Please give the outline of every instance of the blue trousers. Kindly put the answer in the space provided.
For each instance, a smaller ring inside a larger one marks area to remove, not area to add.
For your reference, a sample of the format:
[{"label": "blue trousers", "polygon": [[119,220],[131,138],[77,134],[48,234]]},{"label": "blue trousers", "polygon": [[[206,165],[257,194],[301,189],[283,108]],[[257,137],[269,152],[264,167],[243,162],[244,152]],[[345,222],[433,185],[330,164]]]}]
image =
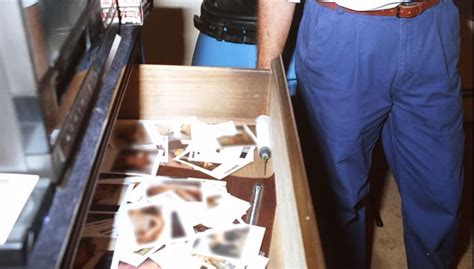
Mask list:
[{"label": "blue trousers", "polygon": [[368,173],[375,143],[381,137],[387,161],[396,180],[401,197],[405,246],[409,268],[448,268],[452,261],[455,233],[457,228],[463,176],[462,164],[464,140],[460,79],[457,68],[460,38],[458,10],[451,0],[445,0],[416,17],[411,19],[354,14],[322,7],[313,0],[307,0],[299,30],[296,51],[296,73],[301,92],[308,112],[314,137],[323,156],[323,164],[327,177],[310,179],[320,182],[321,193],[328,199],[315,205],[318,212],[322,239],[330,243],[324,249],[329,268],[366,268],[365,221],[364,208],[358,206],[368,191]]}]

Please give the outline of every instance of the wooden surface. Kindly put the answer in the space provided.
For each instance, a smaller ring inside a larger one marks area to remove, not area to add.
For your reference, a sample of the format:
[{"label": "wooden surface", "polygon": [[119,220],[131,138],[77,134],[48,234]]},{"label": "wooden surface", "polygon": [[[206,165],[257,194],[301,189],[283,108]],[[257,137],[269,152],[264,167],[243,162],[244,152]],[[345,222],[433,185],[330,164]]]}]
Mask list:
[{"label": "wooden surface", "polygon": [[223,68],[172,66],[148,65],[137,65],[134,69],[119,117],[131,119],[139,118],[144,119],[158,119],[173,118],[183,116],[199,116],[205,119],[232,119],[244,122],[255,119],[259,115],[267,113],[268,105],[268,81],[270,77],[268,72],[252,70]]},{"label": "wooden surface", "polygon": [[293,268],[325,268],[323,254],[319,234],[303,160],[293,112],[286,85],[286,79],[282,71],[282,63],[279,59],[273,61],[272,66],[273,78],[271,82],[270,111],[270,118],[271,138],[273,154],[273,167],[275,174],[276,193],[278,204],[275,225],[280,227],[275,227],[276,239],[282,247],[272,248],[271,257],[279,256],[283,261],[270,260],[269,268],[280,268],[281,264]]}]

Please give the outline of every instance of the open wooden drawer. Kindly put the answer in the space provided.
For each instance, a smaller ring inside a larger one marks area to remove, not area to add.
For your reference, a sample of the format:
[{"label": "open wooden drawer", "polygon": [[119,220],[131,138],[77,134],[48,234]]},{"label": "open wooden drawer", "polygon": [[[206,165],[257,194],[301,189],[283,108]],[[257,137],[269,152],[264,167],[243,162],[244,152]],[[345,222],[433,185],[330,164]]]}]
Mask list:
[{"label": "open wooden drawer", "polygon": [[[119,119],[150,119],[157,120],[193,116],[208,122],[218,122],[233,120],[238,123],[254,124],[257,116],[265,114],[270,116],[272,155],[271,163],[267,169],[267,175],[274,173],[275,183],[276,207],[269,250],[270,262],[268,268],[324,268],[324,262],[313,208],[290,100],[286,88],[286,82],[280,60],[274,60],[271,70],[256,70],[176,66],[142,65],[134,66],[118,115]],[[234,174],[238,176],[253,177],[263,177],[263,162],[257,158],[255,162]]]}]

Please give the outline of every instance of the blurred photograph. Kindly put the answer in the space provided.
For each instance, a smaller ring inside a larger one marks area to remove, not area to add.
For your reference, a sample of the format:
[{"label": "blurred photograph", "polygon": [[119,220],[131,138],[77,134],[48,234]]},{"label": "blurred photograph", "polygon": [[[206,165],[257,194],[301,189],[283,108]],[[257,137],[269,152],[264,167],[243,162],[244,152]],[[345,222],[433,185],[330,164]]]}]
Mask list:
[{"label": "blurred photograph", "polygon": [[159,157],[162,153],[157,150],[143,149],[122,149],[116,153],[113,163],[111,167],[110,172],[114,173],[131,174],[135,174],[156,175],[159,165]]},{"label": "blurred photograph", "polygon": [[169,141],[168,148],[169,155],[173,158],[177,156],[182,154],[185,150],[188,145],[183,143],[181,140],[172,140],[174,141]]},{"label": "blurred photograph", "polygon": [[202,260],[203,264],[203,266],[201,267],[207,268],[212,269],[210,268],[223,269],[233,269],[238,268],[236,264],[233,263],[224,259],[196,255]]},{"label": "blurred photograph", "polygon": [[209,229],[202,233],[197,235],[192,244],[192,253],[198,255],[220,259],[223,259],[232,263],[247,263],[254,257],[258,255],[263,239],[265,228],[257,226],[244,224],[235,224],[227,228],[217,229]]},{"label": "blurred photograph", "polygon": [[189,235],[187,234],[180,216],[179,215],[177,211],[173,210],[171,213],[171,239],[178,239],[185,238]]},{"label": "blurred photograph", "polygon": [[189,152],[179,157],[177,157],[177,161],[190,165],[193,167],[197,167],[201,169],[208,171],[206,172],[211,172],[216,169],[222,164],[219,163],[207,162],[193,161],[189,159],[190,154]]},{"label": "blurred photograph", "polygon": [[135,266],[128,264],[124,262],[119,262],[118,269],[161,269],[161,267],[159,264],[148,258],[144,261],[144,262],[137,266]]},{"label": "blurred photograph", "polygon": [[[144,248],[134,251],[128,252],[123,252],[123,249],[117,250],[114,253],[112,264],[111,268],[156,268],[157,263],[149,258],[154,252],[159,249],[155,247],[147,247],[149,248]],[[126,243],[125,241],[121,244]]]},{"label": "blurred photograph", "polygon": [[249,234],[250,228],[248,227],[240,227],[238,228],[231,228],[227,230],[210,230],[205,232],[206,234],[197,238],[193,243],[192,249],[198,254],[206,256],[239,259],[241,258]]},{"label": "blurred photograph", "polygon": [[256,138],[254,134],[252,132],[247,125],[243,125],[239,126],[236,126],[237,133],[235,135],[229,136],[222,136],[217,138],[218,141],[221,147],[243,146],[255,146],[256,144]]},{"label": "blurred photograph", "polygon": [[148,132],[144,122],[136,120],[122,120],[118,119],[116,123],[112,132],[110,143],[113,148],[116,149],[130,148],[136,145],[149,145],[153,144],[153,140],[151,136]]},{"label": "blurred photograph", "polygon": [[146,195],[149,197],[155,196],[169,191],[173,192],[178,196],[185,201],[190,202],[203,202],[203,196],[201,188],[201,182],[197,181],[181,180],[167,180],[157,184],[149,185],[146,191]]},{"label": "blurred photograph", "polygon": [[165,221],[163,212],[162,207],[154,205],[146,205],[146,206],[134,208],[129,209],[127,213],[131,223],[133,229],[133,233],[136,241],[138,245],[146,245],[152,243],[157,242],[163,234],[165,225]]},{"label": "blurred photograph", "polygon": [[170,120],[158,121],[154,123],[154,129],[158,134],[163,136],[167,136],[169,141],[182,140],[187,140],[191,139],[191,127],[192,123],[198,119],[195,117],[189,117],[187,118],[176,119]]},{"label": "blurred photograph", "polygon": [[218,206],[224,197],[224,195],[222,194],[216,194],[212,195],[208,195],[206,198],[206,205],[208,209],[215,208]]}]

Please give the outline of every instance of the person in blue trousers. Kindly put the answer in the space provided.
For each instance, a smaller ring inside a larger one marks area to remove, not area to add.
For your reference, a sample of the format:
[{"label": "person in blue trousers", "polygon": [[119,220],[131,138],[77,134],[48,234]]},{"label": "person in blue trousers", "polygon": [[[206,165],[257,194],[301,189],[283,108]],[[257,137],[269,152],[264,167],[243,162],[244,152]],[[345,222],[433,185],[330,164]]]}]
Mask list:
[{"label": "person in blue trousers", "polygon": [[[388,163],[396,181],[401,197],[405,246],[408,268],[448,268],[452,267],[454,244],[458,222],[463,175],[462,161],[464,145],[463,116],[458,65],[460,39],[458,10],[451,0],[426,0],[422,2],[398,3],[407,1],[379,0],[370,1],[340,0],[323,3],[314,0],[306,1],[302,20],[299,28],[296,49],[296,73],[299,87],[308,111],[314,137],[322,154],[326,177],[309,179],[318,183],[315,200],[322,241],[328,243],[323,245],[328,268],[366,268],[368,264],[366,259],[365,210],[362,202],[368,191],[368,173],[371,163],[371,154],[377,140],[381,138]],[[259,4],[258,25],[258,68],[268,68],[271,58],[281,53],[287,35],[294,5],[286,0],[261,0]]]}]

